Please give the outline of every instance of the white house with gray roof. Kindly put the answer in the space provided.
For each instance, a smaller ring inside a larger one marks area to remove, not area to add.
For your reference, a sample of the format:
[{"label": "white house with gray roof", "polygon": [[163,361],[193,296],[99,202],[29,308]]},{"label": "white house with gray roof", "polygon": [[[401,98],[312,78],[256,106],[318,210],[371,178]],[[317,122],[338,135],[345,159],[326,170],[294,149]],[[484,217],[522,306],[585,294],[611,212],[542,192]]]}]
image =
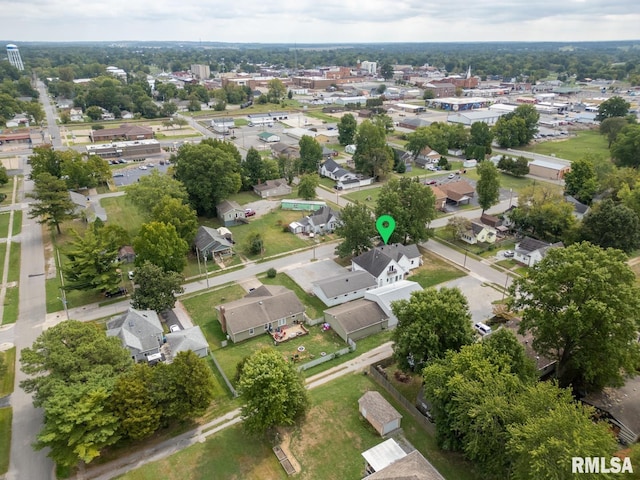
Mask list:
[{"label": "white house with gray roof", "polygon": [[132,357],[136,362],[149,361],[149,357],[159,354],[163,341],[163,330],[160,321],[156,312],[151,310],[137,310],[130,307],[127,313],[113,319],[107,323],[107,336],[114,336],[120,338],[123,347],[128,349]]},{"label": "white house with gray roof", "polygon": [[378,284],[377,279],[367,272],[362,270],[348,272],[313,283],[313,293],[326,305],[330,307],[341,304],[364,297],[366,291],[376,288]]},{"label": "white house with gray roof", "polygon": [[533,266],[544,258],[547,252],[551,248],[564,247],[562,242],[555,243],[553,244],[528,237],[524,237],[515,247],[514,252],[514,260],[523,264],[529,267]]},{"label": "white house with gray roof", "polygon": [[327,206],[323,206],[312,214],[305,217],[298,221],[292,222],[289,225],[289,230],[295,234],[303,233],[308,234],[323,234],[333,232],[340,222],[340,214]]},{"label": "white house with gray roof", "polygon": [[327,159],[319,168],[319,175],[330,178],[337,181],[344,181],[349,179],[353,179],[357,178],[355,174],[349,171],[344,168],[333,159]]},{"label": "white house with gray roof", "polygon": [[422,257],[416,245],[391,244],[376,247],[352,259],[352,271],[362,270],[366,271],[375,277],[380,287],[403,280],[409,275],[410,271],[422,265]]}]

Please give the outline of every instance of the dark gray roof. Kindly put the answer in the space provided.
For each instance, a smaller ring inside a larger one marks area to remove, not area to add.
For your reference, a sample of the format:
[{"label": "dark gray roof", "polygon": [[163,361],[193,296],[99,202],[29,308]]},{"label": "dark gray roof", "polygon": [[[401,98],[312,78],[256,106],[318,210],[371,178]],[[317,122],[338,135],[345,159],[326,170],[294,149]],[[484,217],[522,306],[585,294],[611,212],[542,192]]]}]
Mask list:
[{"label": "dark gray roof", "polygon": [[524,253],[527,254],[537,250],[543,249],[552,245],[550,243],[541,241],[530,237],[526,237],[516,246],[516,250],[520,253]]},{"label": "dark gray roof", "polygon": [[199,251],[205,253],[211,252],[215,253],[221,251],[225,251],[232,248],[232,244],[215,229],[204,226],[200,226],[197,232],[194,244]]},{"label": "dark gray roof", "polygon": [[377,286],[377,280],[367,271],[357,270],[316,282],[315,284],[325,295],[328,299],[334,297],[359,290]]},{"label": "dark gray roof", "polygon": [[569,195],[564,196],[566,202],[572,203],[574,207],[574,211],[579,214],[583,215],[588,211],[590,207],[589,206],[582,203],[573,197]]},{"label": "dark gray roof", "polygon": [[332,316],[334,321],[340,324],[347,335],[368,327],[379,324],[389,318],[376,302],[364,299],[359,299],[325,310],[325,312]]},{"label": "dark gray roof", "polygon": [[176,332],[166,334],[167,341],[170,345],[172,354],[177,354],[178,352],[191,350],[195,352],[203,349],[208,348],[208,344],[199,326],[195,326]]},{"label": "dark gray roof", "polygon": [[331,159],[328,159],[323,163],[323,167],[328,171],[332,172],[336,170],[341,168],[341,167],[335,160]]},{"label": "dark gray roof", "polygon": [[164,333],[156,312],[151,310],[138,310],[130,308],[128,312],[121,316],[111,320],[107,324],[107,336],[116,336],[120,338],[124,346],[141,353],[160,347],[159,340]]},{"label": "dark gray roof", "polygon": [[283,186],[288,188],[289,186],[285,178],[279,178],[281,179],[268,180],[261,184],[255,185],[253,186],[254,190],[263,191],[269,190]]},{"label": "dark gray roof", "polygon": [[414,258],[422,256],[415,244],[408,245],[396,244],[389,245],[380,246],[368,251],[353,259],[352,261],[377,278],[387,267],[392,260],[399,261],[404,255],[408,258]]}]

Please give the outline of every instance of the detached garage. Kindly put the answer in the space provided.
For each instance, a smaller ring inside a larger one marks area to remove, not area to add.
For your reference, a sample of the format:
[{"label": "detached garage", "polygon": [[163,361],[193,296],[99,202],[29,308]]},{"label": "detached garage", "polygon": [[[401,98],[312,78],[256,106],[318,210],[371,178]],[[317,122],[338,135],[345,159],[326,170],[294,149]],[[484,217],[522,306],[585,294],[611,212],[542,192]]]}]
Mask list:
[{"label": "detached garage", "polygon": [[368,391],[359,400],[359,410],[361,414],[376,430],[382,437],[395,430],[400,428],[400,424],[402,416],[378,391]]},{"label": "detached garage", "polygon": [[570,171],[571,167],[569,165],[543,160],[535,160],[529,163],[530,175],[536,176],[542,178],[552,180],[559,180],[563,179],[565,174]]}]

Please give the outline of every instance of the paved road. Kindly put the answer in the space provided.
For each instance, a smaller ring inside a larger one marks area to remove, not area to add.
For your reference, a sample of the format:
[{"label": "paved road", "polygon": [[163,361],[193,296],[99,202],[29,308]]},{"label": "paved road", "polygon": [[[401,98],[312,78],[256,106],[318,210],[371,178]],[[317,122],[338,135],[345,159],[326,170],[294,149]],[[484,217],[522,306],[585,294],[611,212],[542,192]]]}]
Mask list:
[{"label": "paved road", "polygon": [[[107,480],[115,477],[154,461],[160,460],[196,443],[205,441],[207,437],[225,428],[238,424],[242,421],[240,409],[236,409],[230,412],[186,433],[135,453],[120,457],[109,463],[94,466],[79,473],[76,479],[89,480]],[[316,388],[342,376],[363,371],[370,365],[375,364],[388,357],[392,354],[392,342],[388,342],[349,361],[306,379],[306,384],[308,389]]]},{"label": "paved road", "polygon": [[47,91],[46,87],[43,82],[39,81],[37,83],[37,87],[39,94],[39,100],[43,107],[46,116],[47,128],[48,134],[52,137],[51,143],[55,149],[61,149],[63,145],[60,134],[60,130],[56,122],[57,115],[55,107],[52,103]]}]

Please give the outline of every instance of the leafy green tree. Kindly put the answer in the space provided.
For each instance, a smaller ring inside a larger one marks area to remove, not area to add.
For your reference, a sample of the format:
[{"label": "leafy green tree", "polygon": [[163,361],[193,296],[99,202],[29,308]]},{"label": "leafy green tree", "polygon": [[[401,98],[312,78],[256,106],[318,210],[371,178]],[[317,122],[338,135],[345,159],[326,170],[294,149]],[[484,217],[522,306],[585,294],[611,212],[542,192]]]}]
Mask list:
[{"label": "leafy green tree", "polygon": [[598,113],[596,116],[596,120],[601,122],[609,118],[616,117],[624,117],[629,113],[630,103],[619,96],[614,96],[601,103],[598,108]]},{"label": "leafy green tree", "polygon": [[110,392],[113,387],[114,379],[91,375],[86,382],[77,382],[72,385],[59,384],[47,398],[43,399],[44,425],[34,445],[35,449],[49,448],[49,455],[59,466],[71,467],[80,462],[89,463],[99,456],[103,449],[116,443],[121,437],[118,417],[111,411]]},{"label": "leafy green tree", "polygon": [[[575,478],[569,467],[573,457],[611,457],[617,446],[612,434],[603,422],[595,423],[592,419],[595,413],[594,409],[563,398],[564,401],[554,401],[543,414],[531,417],[525,422],[510,425],[508,429],[509,439],[506,445],[507,455],[512,458],[511,477],[515,480],[535,480],[543,478],[554,478],[560,480],[569,480]],[[602,478],[602,474],[596,474],[592,478]],[[586,479],[591,476],[583,475]]]},{"label": "leafy green tree", "polygon": [[247,153],[245,160],[242,164],[242,168],[244,176],[244,185],[246,189],[251,189],[253,186],[263,182],[268,179],[266,173],[263,159],[258,151],[254,148],[250,147]]},{"label": "leafy green tree", "polygon": [[616,164],[620,167],[631,167],[636,168],[640,166],[640,124],[633,124],[623,128],[617,136],[610,149],[613,158]]},{"label": "leafy green tree", "polygon": [[82,236],[73,229],[71,232],[73,239],[63,251],[69,261],[62,267],[64,273],[66,290],[94,290],[102,292],[112,292],[117,288],[121,280],[119,269],[120,264],[117,260],[118,248],[108,244],[106,240],[92,229],[87,229]]},{"label": "leafy green tree", "polygon": [[355,117],[352,113],[348,113],[343,115],[337,125],[338,130],[339,134],[338,138],[339,144],[345,146],[353,143],[356,134],[357,128],[357,122]]},{"label": "leafy green tree", "polygon": [[485,161],[478,164],[477,171],[479,178],[476,185],[476,189],[479,204],[482,208],[483,213],[492,206],[498,203],[500,194],[500,186],[499,171],[493,163],[488,161]]},{"label": "leafy green tree", "polygon": [[[469,146],[475,146],[484,147],[484,154],[491,154],[491,147],[494,136],[489,125],[484,122],[474,122],[470,128],[470,133]],[[485,159],[475,156],[480,161]]]},{"label": "leafy green tree", "polygon": [[581,238],[603,248],[616,248],[628,253],[640,247],[640,220],[636,212],[623,204],[616,204],[610,199],[606,199],[592,206],[591,210],[584,216],[580,230]]},{"label": "leafy green tree", "polygon": [[380,74],[385,80],[389,80],[393,78],[394,72],[393,67],[391,64],[387,63],[383,63],[380,68]]},{"label": "leafy green tree", "polygon": [[145,310],[153,310],[160,312],[173,308],[176,301],[175,295],[185,292],[181,285],[183,279],[181,275],[172,271],[165,272],[159,267],[146,260],[135,272],[135,279],[137,286],[132,296],[131,300],[133,308]]},{"label": "leafy green tree", "polygon": [[7,171],[4,165],[0,165],[0,186],[2,186],[6,185],[9,181],[9,177],[7,173]]},{"label": "leafy green tree", "polygon": [[521,343],[513,332],[506,328],[499,328],[488,336],[483,338],[483,344],[485,348],[489,349],[491,355],[495,358],[501,358],[505,363],[509,365],[511,373],[517,374],[518,378],[526,383],[535,383],[538,379],[538,374],[536,366],[534,362],[527,354]]},{"label": "leafy green tree", "polygon": [[210,405],[214,395],[214,379],[213,374],[205,359],[199,357],[191,350],[178,353],[170,365],[163,364],[157,371],[156,383],[162,386],[163,391],[157,393],[159,404],[162,409],[165,420],[184,420],[201,416]]},{"label": "leafy green tree", "polygon": [[287,89],[281,80],[276,78],[269,81],[267,85],[268,87],[268,98],[271,103],[279,103],[281,98],[283,98],[286,94]]},{"label": "leafy green tree", "polygon": [[301,176],[300,181],[298,185],[298,195],[302,198],[306,200],[313,200],[316,196],[316,189],[319,185],[319,178],[318,174],[315,173],[311,174],[306,174]]},{"label": "leafy green tree", "polygon": [[102,109],[98,106],[91,106],[86,109],[86,114],[91,120],[96,121],[101,119],[102,117]]},{"label": "leafy green tree", "polygon": [[621,187],[617,194],[618,198],[620,199],[621,203],[631,209],[640,217],[640,182],[635,182],[635,184],[631,186],[625,183]]},{"label": "leafy green tree", "polygon": [[564,178],[565,182],[565,195],[571,195],[581,202],[586,204],[590,204],[594,195],[597,191],[598,187],[595,169],[592,162],[585,159],[582,159],[572,162],[570,171],[566,173]]},{"label": "leafy green tree", "polygon": [[199,214],[214,216],[216,212],[216,205],[238,191],[242,185],[240,160],[226,147],[221,144],[225,142],[212,142],[204,141],[197,145],[188,144],[181,148],[175,158],[176,162],[175,177],[184,184],[189,196],[190,203]]},{"label": "leafy green tree", "polygon": [[412,293],[410,300],[402,300],[391,303],[394,315],[398,318],[398,326],[393,330],[394,352],[394,357],[402,370],[409,371],[419,371],[431,360],[443,357],[447,350],[457,351],[464,345],[469,344],[473,341],[474,335],[471,325],[471,317],[467,300],[459,289],[442,287],[439,291],[434,288]]},{"label": "leafy green tree", "polygon": [[262,236],[259,231],[251,234],[247,240],[246,248],[249,254],[254,255],[258,255],[263,253],[264,249],[264,241]]},{"label": "leafy green tree", "polygon": [[387,134],[392,132],[395,130],[395,126],[393,120],[389,115],[383,114],[378,114],[373,117],[373,122],[378,126],[382,127]]},{"label": "leafy green tree", "polygon": [[430,130],[426,127],[418,127],[411,133],[407,134],[407,142],[406,146],[407,150],[413,154],[414,161],[418,157],[422,150],[429,146],[432,139],[430,136]]},{"label": "leafy green tree", "polygon": [[117,378],[111,397],[113,412],[117,416],[122,434],[133,440],[139,440],[150,436],[159,428],[162,414],[162,410],[159,406],[155,388],[161,389],[163,387],[154,383],[154,373],[149,364],[135,364],[132,369],[124,373]]},{"label": "leafy green tree", "polygon": [[367,206],[357,201],[356,201],[345,206],[341,212],[341,221],[336,228],[336,235],[344,239],[336,249],[336,253],[342,258],[351,255],[358,255],[366,251],[372,247],[372,239],[376,234],[375,222],[370,211]]},{"label": "leafy green tree", "polygon": [[71,199],[64,180],[55,177],[48,173],[43,173],[34,179],[34,191],[26,195],[35,200],[31,205],[29,213],[29,218],[37,218],[38,223],[46,224],[50,227],[55,227],[58,234],[62,233],[61,232],[60,224],[65,221],[76,217],[75,210],[75,206]]},{"label": "leafy green tree", "polygon": [[457,216],[453,216],[448,219],[447,224],[445,228],[451,235],[453,241],[461,239],[462,235],[466,232],[471,229],[471,221],[465,217]]},{"label": "leafy green tree", "polygon": [[34,180],[42,173],[48,173],[54,177],[61,178],[62,174],[62,162],[60,156],[60,152],[55,151],[49,146],[44,146],[42,147],[35,147],[33,150],[33,154],[29,157],[29,161],[31,168],[30,179]]},{"label": "leafy green tree", "polygon": [[133,364],[128,351],[123,348],[118,338],[105,336],[103,329],[92,323],[85,323],[68,319],[44,331],[31,346],[22,350],[20,359],[22,372],[30,376],[19,384],[27,393],[33,393],[33,402],[36,407],[40,407],[46,399],[52,397],[61,385],[71,385],[84,382],[93,377],[114,377],[127,370]]},{"label": "leafy green tree", "polygon": [[386,136],[383,128],[373,123],[369,120],[366,120],[359,125],[355,138],[356,146],[356,151],[353,157],[356,169],[358,172],[374,176],[383,176],[391,171],[393,164],[393,158],[388,151],[386,144]]},{"label": "leafy green tree", "polygon": [[32,117],[33,121],[37,124],[39,124],[45,119],[45,115],[44,111],[40,102],[36,101],[32,101],[30,102],[23,102],[23,108],[25,113]]},{"label": "leafy green tree", "polygon": [[494,136],[499,145],[504,148],[510,148],[527,144],[527,131],[525,121],[521,118],[506,118],[506,116],[501,116],[493,127]]},{"label": "leafy green tree", "polygon": [[142,225],[138,234],[133,242],[133,246],[136,253],[136,266],[142,266],[146,260],[156,265],[166,272],[181,272],[186,265],[186,256],[189,247],[185,240],[179,236],[174,225],[161,222],[149,222]]},{"label": "leafy green tree", "polygon": [[635,283],[635,276],[626,263],[624,252],[612,249],[605,250],[583,241],[564,248],[549,249],[545,258],[529,271],[527,276],[516,279],[511,287],[512,307],[523,310],[523,318],[520,327],[521,332],[530,332],[533,336],[533,348],[541,355],[557,360],[556,372],[561,386],[572,386],[576,392],[597,391],[608,385],[622,385],[626,374],[634,372],[640,360],[640,348],[637,342],[637,331],[640,324],[640,292]]},{"label": "leafy green tree", "polygon": [[509,157],[503,155],[500,159],[497,165],[497,168],[505,172],[517,177],[522,177],[528,174],[529,172],[528,160],[524,157],[520,156],[515,161],[513,158]]},{"label": "leafy green tree", "polygon": [[172,197],[162,196],[151,212],[151,220],[157,222],[162,222],[166,224],[172,224],[175,228],[179,236],[190,246],[195,238],[198,227],[198,220],[196,212],[190,205],[182,203],[182,200]]},{"label": "leafy green tree", "polygon": [[167,101],[165,102],[164,102],[161,108],[160,114],[164,117],[170,117],[176,113],[178,109],[177,105],[173,102],[171,101]]},{"label": "leafy green tree", "polygon": [[539,183],[522,189],[519,194],[518,205],[511,213],[511,217],[519,231],[547,241],[557,241],[561,239],[575,227],[576,221],[573,215],[573,205],[565,201],[561,193],[545,184]]},{"label": "leafy green tree", "polygon": [[599,127],[599,131],[601,135],[606,135],[608,142],[608,148],[611,148],[612,144],[616,139],[618,135],[622,130],[626,126],[630,124],[625,117],[610,117],[605,119],[601,122]]},{"label": "leafy green tree", "polygon": [[300,152],[300,167],[302,173],[316,173],[322,160],[322,146],[312,137],[307,135],[303,135],[299,142]]},{"label": "leafy green tree", "polygon": [[377,202],[375,212],[377,217],[384,215],[391,215],[396,223],[395,229],[389,240],[390,243],[400,242],[406,245],[409,241],[416,243],[426,241],[432,236],[432,232],[428,225],[435,217],[435,197],[431,189],[419,182],[418,178],[413,179],[406,177],[399,179],[392,179],[382,187]]},{"label": "leafy green tree", "polygon": [[238,386],[245,403],[242,407],[242,415],[244,419],[244,425],[248,431],[256,433],[265,432],[279,426],[292,426],[301,419],[307,411],[309,403],[303,379],[295,369],[292,363],[287,362],[279,352],[270,348],[265,348],[252,354],[243,365]]},{"label": "leafy green tree", "polygon": [[183,203],[187,202],[189,198],[184,184],[168,175],[160,173],[156,170],[149,175],[143,176],[138,181],[127,188],[127,193],[126,198],[139,208],[146,217],[150,216],[158,202],[158,200],[166,196],[177,199]]},{"label": "leafy green tree", "polygon": [[131,245],[131,239],[129,233],[122,226],[114,224],[104,224],[100,225],[97,218],[93,225],[93,228],[96,235],[100,236],[101,240],[105,242],[109,249],[114,249],[119,250],[122,246]]}]

